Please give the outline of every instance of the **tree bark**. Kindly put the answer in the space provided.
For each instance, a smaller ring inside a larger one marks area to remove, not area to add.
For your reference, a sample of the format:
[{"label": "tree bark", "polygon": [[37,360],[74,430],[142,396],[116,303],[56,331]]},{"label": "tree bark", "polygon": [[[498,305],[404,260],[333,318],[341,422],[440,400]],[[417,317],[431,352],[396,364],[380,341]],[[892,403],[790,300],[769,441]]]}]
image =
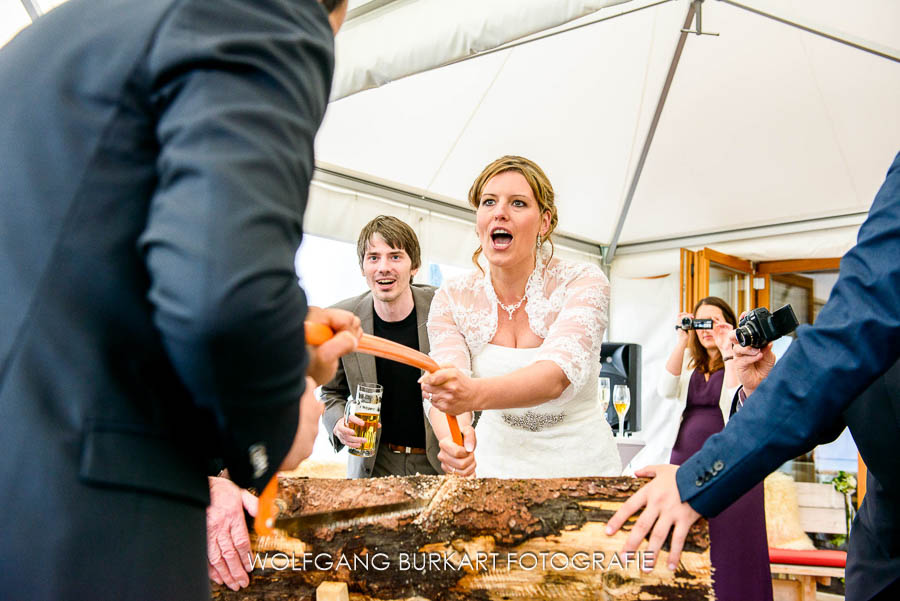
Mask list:
[{"label": "tree bark", "polygon": [[510,479],[466,479],[450,476],[417,476],[353,480],[282,478],[278,486],[282,517],[303,516],[319,512],[403,503],[403,510],[315,527],[299,534],[299,539],[282,536],[255,540],[250,587],[236,593],[215,585],[212,598],[223,600],[313,600],[316,587],[323,581],[346,581],[352,601],[413,600],[446,601],[515,599],[520,600],[556,599],[575,600],[616,599],[702,600],[712,598],[707,523],[701,519],[690,532],[676,573],[667,571],[664,551],[651,574],[641,573],[642,556],[627,557],[619,553],[633,521],[614,537],[607,537],[603,531],[610,516],[646,481],[630,478]]}]

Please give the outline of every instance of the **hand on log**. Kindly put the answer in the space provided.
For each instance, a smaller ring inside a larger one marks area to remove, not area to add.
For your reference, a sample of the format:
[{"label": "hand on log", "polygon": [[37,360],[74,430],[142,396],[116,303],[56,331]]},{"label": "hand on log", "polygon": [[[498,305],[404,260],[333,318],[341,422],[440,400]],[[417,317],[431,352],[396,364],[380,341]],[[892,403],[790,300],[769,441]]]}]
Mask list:
[{"label": "hand on log", "polygon": [[209,477],[210,504],[207,510],[208,571],[210,579],[219,584],[224,584],[235,591],[247,586],[249,582],[248,572],[252,570],[250,559],[251,548],[249,535],[244,516],[245,509],[251,516],[255,516],[257,511],[257,498],[249,492],[241,489],[227,478]]},{"label": "hand on log", "polygon": [[645,571],[652,571],[654,561],[667,538],[670,530],[674,528],[671,541],[668,559],[668,570],[675,571],[690,527],[702,516],[687,503],[682,501],[678,490],[675,476],[678,466],[672,465],[654,465],[635,471],[637,477],[653,477],[652,481],[645,485],[624,503],[609,521],[606,530],[606,535],[613,535],[635,512],[645,508],[632,528],[623,548],[623,552],[635,552],[646,535],[651,532],[648,549],[652,556]]}]

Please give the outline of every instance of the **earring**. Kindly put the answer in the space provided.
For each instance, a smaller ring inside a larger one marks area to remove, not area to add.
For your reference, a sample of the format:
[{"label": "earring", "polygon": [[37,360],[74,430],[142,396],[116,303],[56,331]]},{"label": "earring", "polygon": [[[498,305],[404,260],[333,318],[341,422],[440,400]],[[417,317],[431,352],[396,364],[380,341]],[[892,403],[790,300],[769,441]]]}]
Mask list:
[{"label": "earring", "polygon": [[539,249],[541,248],[542,242],[540,234],[539,233],[536,239],[536,248]]}]

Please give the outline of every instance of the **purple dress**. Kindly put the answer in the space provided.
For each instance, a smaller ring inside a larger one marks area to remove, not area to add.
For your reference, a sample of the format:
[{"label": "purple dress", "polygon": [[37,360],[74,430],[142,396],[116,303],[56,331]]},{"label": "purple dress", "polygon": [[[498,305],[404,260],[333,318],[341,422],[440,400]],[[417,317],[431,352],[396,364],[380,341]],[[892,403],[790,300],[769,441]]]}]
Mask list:
[{"label": "purple dress", "polygon": [[[714,587],[716,599],[720,601],[771,601],[773,597],[766,533],[763,484],[759,483],[716,517],[709,518],[710,546],[710,558],[714,571]],[[677,439],[672,451],[670,463],[680,465],[700,448],[709,436],[722,430],[724,424],[719,402],[724,379],[724,370],[715,371],[707,381],[699,370],[694,370],[690,380],[685,408]]]}]

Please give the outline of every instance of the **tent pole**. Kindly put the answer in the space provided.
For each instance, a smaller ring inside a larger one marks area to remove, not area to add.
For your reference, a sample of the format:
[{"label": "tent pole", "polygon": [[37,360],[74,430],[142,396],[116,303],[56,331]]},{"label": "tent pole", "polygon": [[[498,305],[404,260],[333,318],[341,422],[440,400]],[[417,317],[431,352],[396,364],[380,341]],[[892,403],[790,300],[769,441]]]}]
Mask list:
[{"label": "tent pole", "polygon": [[612,239],[604,256],[604,263],[609,266],[614,258],[620,237],[647,157],[676,71],[679,63],[691,23],[694,19],[695,12],[702,0],[694,0],[689,6],[686,16],[655,111],[622,207]]},{"label": "tent pole", "polygon": [[39,17],[43,14],[40,8],[35,2],[34,0],[19,0],[25,9],[28,14],[31,21],[33,22]]},{"label": "tent pole", "polygon": [[862,40],[856,41],[850,40],[848,34],[836,31],[830,32],[821,26],[815,26],[775,15],[731,0],[719,0],[721,2],[773,20],[825,38],[896,62],[900,62],[900,51],[884,46],[879,47],[875,44]]}]

